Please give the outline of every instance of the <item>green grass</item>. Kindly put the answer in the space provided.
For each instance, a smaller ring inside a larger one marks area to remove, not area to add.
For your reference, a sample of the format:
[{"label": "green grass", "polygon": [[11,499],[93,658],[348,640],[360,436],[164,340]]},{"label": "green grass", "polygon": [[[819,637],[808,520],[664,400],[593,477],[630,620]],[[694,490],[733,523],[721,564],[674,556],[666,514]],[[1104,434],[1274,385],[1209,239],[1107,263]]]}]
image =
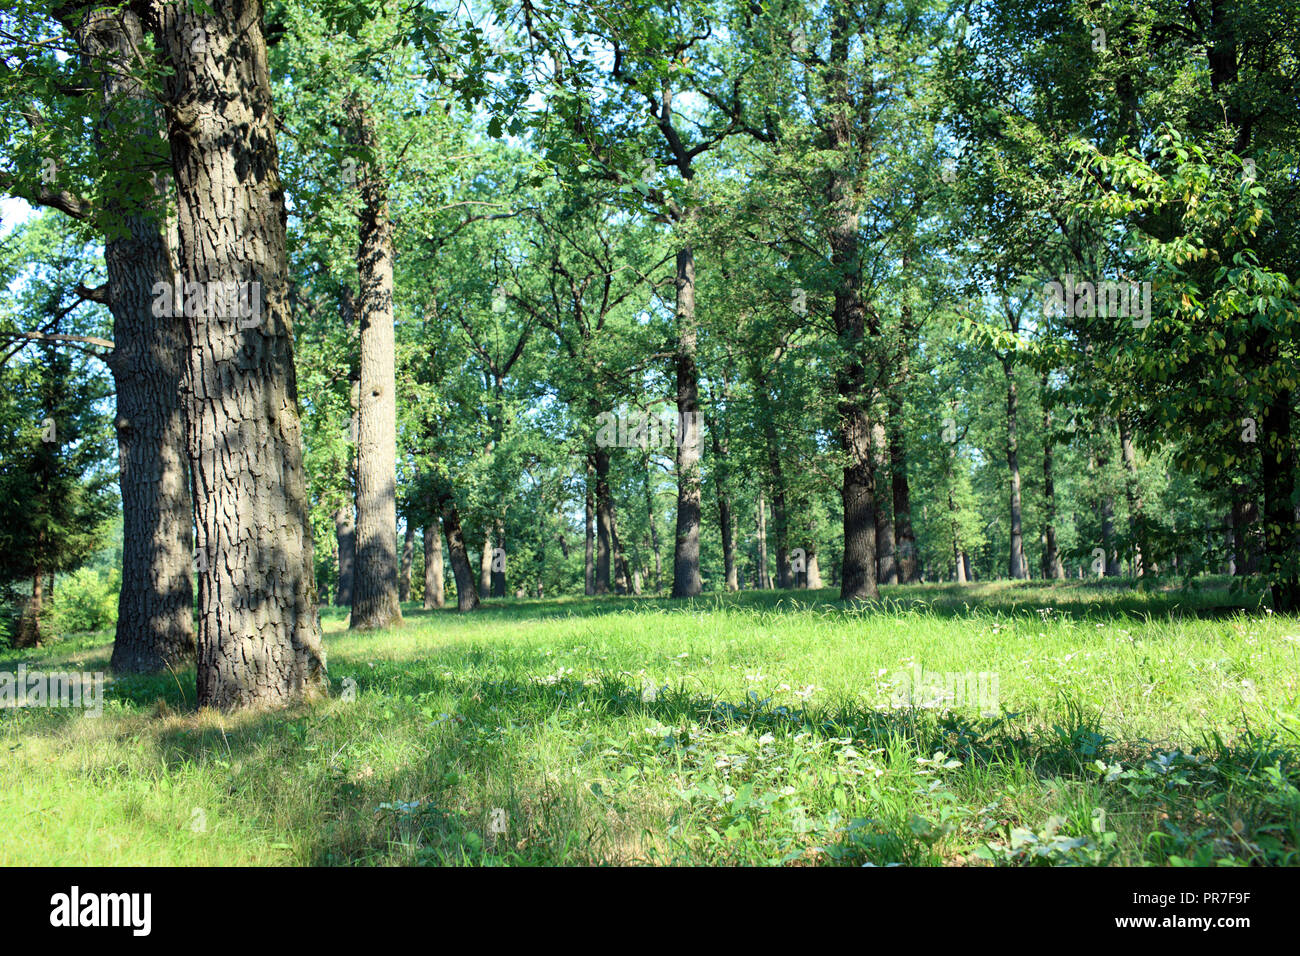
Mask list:
[{"label": "green grass", "polygon": [[[1300,861],[1300,717],[1297,710],[1300,621],[1255,610],[1258,594],[1234,594],[1215,579],[1196,591],[1032,582],[888,588],[883,606],[845,609],[830,592],[746,593],[692,603],[620,598],[493,602],[471,616],[408,609],[405,627],[351,635],[336,610],[323,612],[334,697],[284,713],[195,713],[192,673],[115,680],[102,718],[52,708],[0,712],[0,863],[9,864],[1007,864],[1292,864]],[[1001,696],[995,716],[968,700],[953,706],[904,706],[893,684],[915,664],[929,672],[995,672]],[[0,669],[104,670],[109,636],[99,634],[30,653],[0,652]]]}]

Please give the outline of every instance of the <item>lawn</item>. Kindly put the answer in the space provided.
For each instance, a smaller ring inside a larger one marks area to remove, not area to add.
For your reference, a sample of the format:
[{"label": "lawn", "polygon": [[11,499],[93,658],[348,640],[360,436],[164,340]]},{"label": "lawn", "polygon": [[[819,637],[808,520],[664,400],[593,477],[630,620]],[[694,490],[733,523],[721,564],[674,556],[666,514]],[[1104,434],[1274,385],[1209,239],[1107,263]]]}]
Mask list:
[{"label": "lawn", "polygon": [[[680,603],[654,599],[582,598],[490,602],[473,615],[407,609],[404,627],[353,635],[335,608],[323,611],[333,695],[288,713],[195,713],[192,673],[110,681],[102,717],[50,708],[0,711],[0,864],[752,864],[756,865],[1295,864],[1300,859],[1300,712],[1297,708],[1300,620],[1250,609],[1259,596],[1232,592],[1217,578],[1193,590],[1030,582],[888,588],[882,605],[845,609],[831,592],[749,592]],[[106,671],[111,635],[101,633],[26,653],[0,652],[0,670]]]}]

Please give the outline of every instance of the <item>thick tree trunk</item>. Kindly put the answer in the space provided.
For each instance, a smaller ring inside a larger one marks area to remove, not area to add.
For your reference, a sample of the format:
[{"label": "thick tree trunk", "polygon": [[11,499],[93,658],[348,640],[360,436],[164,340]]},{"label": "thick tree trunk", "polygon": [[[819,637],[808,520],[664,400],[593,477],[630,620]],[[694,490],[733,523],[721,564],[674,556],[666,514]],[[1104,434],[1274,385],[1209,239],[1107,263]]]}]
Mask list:
[{"label": "thick tree trunk", "polygon": [[828,79],[830,106],[822,123],[830,150],[837,154],[828,171],[827,206],[831,221],[829,236],[832,272],[837,278],[834,291],[833,322],[839,342],[839,355],[835,373],[837,436],[844,462],[841,492],[844,542],[841,578],[841,600],[875,599],[879,597],[876,575],[875,475],[873,466],[871,408],[873,403],[866,360],[870,347],[867,337],[867,312],[861,295],[862,279],[859,255],[859,215],[851,171],[858,160],[850,129],[854,101],[849,89],[848,63],[851,34],[848,15],[842,8],[836,8],[832,18]]},{"label": "thick tree trunk", "polygon": [[769,589],[771,585],[768,568],[768,556],[766,526],[766,504],[762,490],[760,488],[756,508],[757,566],[757,589]]},{"label": "thick tree trunk", "polygon": [[[153,313],[156,289],[175,289],[175,276],[165,217],[167,186],[155,169],[167,161],[167,145],[161,134],[162,121],[130,67],[144,37],[144,28],[136,12],[102,5],[87,5],[65,15],[65,21],[89,64],[99,63],[105,105],[94,135],[102,158],[113,168],[113,181],[122,195],[137,197],[137,205],[114,199],[101,211],[98,224],[107,229],[104,246],[115,347],[108,360],[115,384],[123,527],[122,577],[111,666],[117,672],[146,673],[185,666],[194,659],[192,552],[192,503],[186,467],[185,400],[181,390],[186,336],[180,321]],[[123,141],[139,151],[120,163]]]},{"label": "thick tree trunk", "polygon": [[423,528],[423,542],[425,563],[424,574],[424,597],[423,606],[426,611],[443,607],[445,603],[442,535],[439,518],[435,517]]},{"label": "thick tree trunk", "polygon": [[411,594],[412,572],[414,557],[414,549],[415,529],[414,524],[408,516],[404,537],[399,580],[399,601],[404,602],[409,601]]},{"label": "thick tree trunk", "polygon": [[697,340],[695,294],[695,262],[692,248],[683,248],[677,253],[675,314],[678,339],[675,361],[677,394],[678,429],[676,449],[678,488],[672,598],[689,598],[701,594],[700,555],[701,489],[699,468],[700,452],[698,374],[695,355]]},{"label": "thick tree trunk", "polygon": [[1009,473],[1010,493],[1010,543],[1008,569],[1010,579],[1019,580],[1028,578],[1028,569],[1024,553],[1023,536],[1023,522],[1021,492],[1021,478],[1018,454],[1018,391],[1014,373],[1014,366],[1007,358],[1002,361],[1006,383],[1006,422],[1007,434],[1006,455]]},{"label": "thick tree trunk", "polygon": [[335,606],[350,606],[353,599],[353,586],[355,547],[355,506],[351,502],[335,510],[334,516],[338,561],[338,583],[335,602]]},{"label": "thick tree trunk", "polygon": [[[355,629],[383,628],[401,622],[396,533],[396,408],[392,225],[389,216],[386,173],[369,158],[358,165],[358,187],[362,202],[358,217],[358,255],[360,338],[360,399],[359,418],[356,551],[351,627]],[[353,142],[368,156],[378,147],[368,106],[355,96],[346,103]]]},{"label": "thick tree trunk", "polygon": [[[224,708],[287,703],[325,684],[325,662],[321,646],[293,351],[293,329],[288,300],[284,198],[278,175],[275,123],[260,3],[212,0],[205,16],[180,3],[151,7],[152,25],[173,71],[167,98],[170,144],[177,191],[181,271],[187,283],[250,283],[255,319],[238,320],[191,308],[185,319],[191,392],[188,429],[198,548],[207,570],[199,572],[197,704]],[[206,43],[194,43],[199,30]]]}]

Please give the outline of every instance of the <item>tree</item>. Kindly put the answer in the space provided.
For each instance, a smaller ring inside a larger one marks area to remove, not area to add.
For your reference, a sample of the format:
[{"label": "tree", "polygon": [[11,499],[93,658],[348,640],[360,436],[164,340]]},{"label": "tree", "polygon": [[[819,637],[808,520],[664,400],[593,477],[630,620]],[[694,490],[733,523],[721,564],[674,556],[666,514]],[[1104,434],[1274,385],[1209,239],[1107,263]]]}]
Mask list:
[{"label": "tree", "polygon": [[[285,244],[285,207],[278,176],[275,122],[260,1],[215,0],[205,15],[180,4],[157,5],[142,12],[174,77],[169,81],[165,105],[178,207],[180,273],[186,281],[184,320],[188,344],[189,440],[199,558],[197,687],[199,705],[224,708],[284,704],[323,685],[326,679],[316,602],[312,537],[302,455]],[[237,319],[191,302],[190,290],[207,294],[234,287],[252,299]]]}]

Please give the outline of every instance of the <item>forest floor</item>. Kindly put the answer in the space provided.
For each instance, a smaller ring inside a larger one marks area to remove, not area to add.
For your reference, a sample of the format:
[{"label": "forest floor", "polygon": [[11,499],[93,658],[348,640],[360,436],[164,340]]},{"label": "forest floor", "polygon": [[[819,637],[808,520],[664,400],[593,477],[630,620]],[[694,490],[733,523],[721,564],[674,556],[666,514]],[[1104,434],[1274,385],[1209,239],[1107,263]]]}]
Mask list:
[{"label": "forest floor", "polygon": [[[193,673],[109,680],[102,717],[54,708],[0,709],[0,864],[684,864],[911,865],[1221,863],[1300,863],[1300,619],[1241,609],[1260,600],[1213,581],[1139,592],[1124,584],[1024,582],[889,588],[883,605],[846,610],[831,592],[749,592],[684,603],[622,598],[491,601],[473,615],[407,609],[402,628],[353,635],[336,609],[323,611],[333,696],[285,713],[196,713]],[[75,638],[35,652],[0,651],[0,670],[107,671],[111,634]]]}]

